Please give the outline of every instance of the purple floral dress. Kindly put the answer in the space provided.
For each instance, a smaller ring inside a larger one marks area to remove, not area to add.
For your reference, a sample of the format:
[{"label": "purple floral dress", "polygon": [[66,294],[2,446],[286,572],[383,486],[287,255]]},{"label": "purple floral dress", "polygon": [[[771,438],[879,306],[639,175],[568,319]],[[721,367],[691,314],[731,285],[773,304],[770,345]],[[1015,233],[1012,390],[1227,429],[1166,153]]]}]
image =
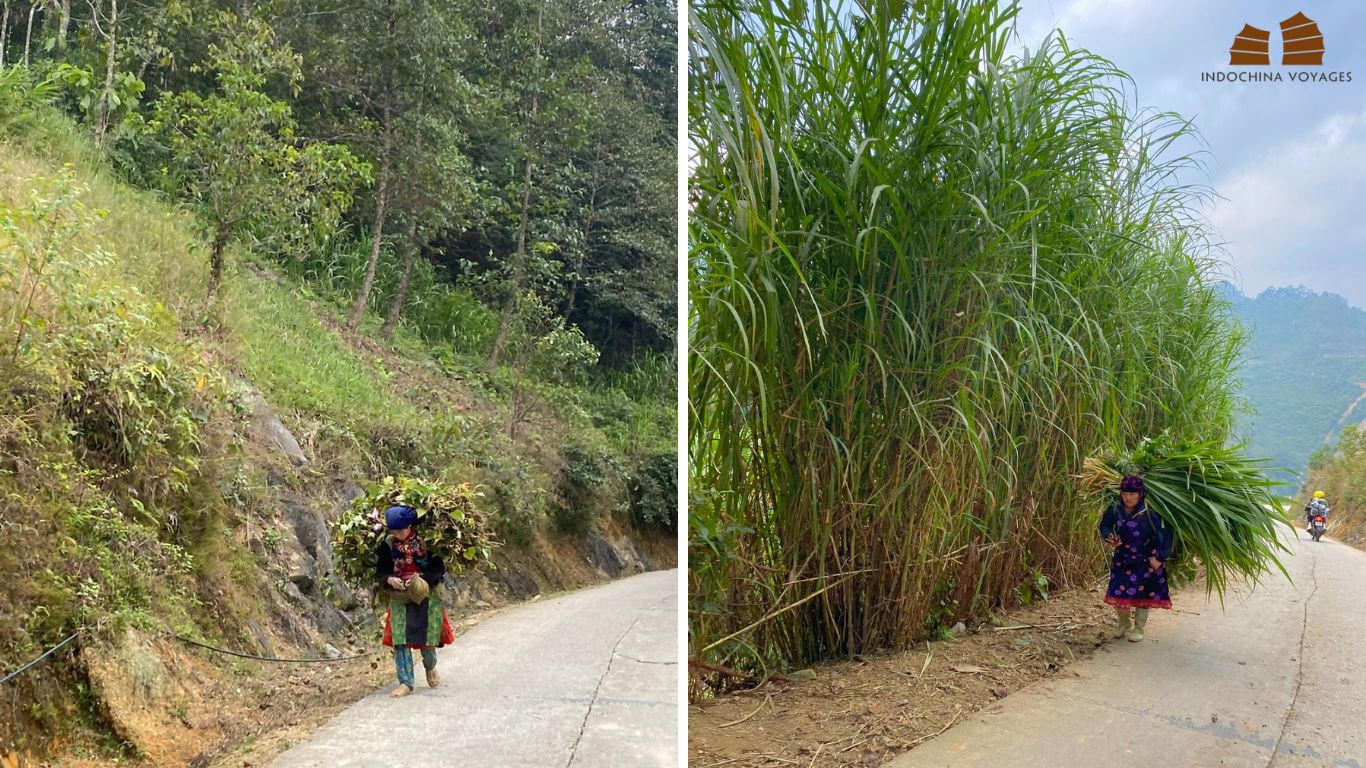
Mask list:
[{"label": "purple floral dress", "polygon": [[1120,504],[1114,504],[1106,512],[1101,521],[1100,532],[1103,538],[1113,533],[1119,537],[1121,543],[1112,554],[1110,579],[1105,599],[1106,603],[1118,608],[1171,608],[1171,604],[1165,568],[1152,569],[1148,560],[1155,557],[1164,564],[1171,553],[1173,538],[1171,530],[1157,514],[1147,510],[1146,502],[1141,502],[1132,514],[1125,512]]}]

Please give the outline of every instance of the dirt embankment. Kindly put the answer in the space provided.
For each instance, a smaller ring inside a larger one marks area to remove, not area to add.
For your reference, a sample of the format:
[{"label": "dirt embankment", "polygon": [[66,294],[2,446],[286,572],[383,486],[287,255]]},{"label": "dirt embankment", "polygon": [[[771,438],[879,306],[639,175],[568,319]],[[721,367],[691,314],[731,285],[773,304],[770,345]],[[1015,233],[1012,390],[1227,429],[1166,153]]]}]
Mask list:
[{"label": "dirt embankment", "polygon": [[[63,711],[64,733],[27,733],[31,751],[0,743],[0,768],[46,765],[79,768],[103,765],[241,767],[262,765],[346,707],[393,679],[392,660],[379,641],[381,623],[365,592],[353,593],[333,575],[329,525],[361,490],[352,479],[300,461],[298,443],[268,410],[258,414],[256,439],[248,449],[267,476],[267,499],[243,513],[239,528],[224,534],[236,538],[237,559],[209,571],[248,567],[257,586],[246,592],[225,575],[197,586],[199,598],[227,615],[254,617],[242,626],[223,626],[212,645],[250,655],[283,659],[336,658],[320,663],[283,663],[252,660],[190,646],[165,629],[129,628],[70,646],[25,674],[25,680],[0,691],[0,718],[16,715],[39,699],[48,711]],[[650,570],[677,567],[676,537],[638,529],[610,515],[599,515],[588,535],[570,537],[539,531],[524,546],[506,546],[495,552],[494,568],[447,578],[451,617],[457,635],[505,606]]]},{"label": "dirt embankment", "polygon": [[[875,655],[814,666],[815,679],[799,682],[770,682],[750,691],[727,695],[689,706],[689,768],[778,768],[788,766],[873,768],[937,735],[996,700],[1042,678],[1067,673],[1067,665],[1090,654],[1110,640],[1105,631],[1113,621],[1114,611],[1104,604],[1102,582],[1089,589],[1060,594],[1048,601],[1003,616],[996,627],[989,623],[973,627],[951,640],[926,642],[921,648],[901,653]],[[1159,619],[1149,623],[1150,635],[1161,631]],[[1193,595],[1202,588],[1192,585],[1184,591]]]},{"label": "dirt embankment", "polygon": [[[0,753],[0,766],[11,768],[42,765],[71,768],[114,765],[243,768],[261,766],[356,701],[393,681],[392,660],[378,642],[378,624],[364,605],[346,614],[354,623],[335,636],[274,614],[260,623],[257,643],[224,641],[229,649],[260,656],[267,649],[280,658],[312,657],[329,652],[362,658],[304,664],[251,661],[194,647],[166,635],[129,630],[116,638],[56,657],[55,664],[79,668],[97,698],[98,713],[71,708],[72,733],[53,736],[48,745],[56,754],[43,760],[19,753]],[[628,531],[609,520],[584,539],[540,538],[532,548],[500,554],[500,570],[462,578],[453,583],[451,619],[457,635],[511,604],[639,572],[642,562],[626,560],[632,551],[645,557],[652,568],[675,567],[673,542]],[[619,552],[620,565],[594,563],[605,549]],[[280,607],[297,612],[304,606],[284,594],[275,594]],[[290,635],[302,631],[315,639],[313,643],[296,643]],[[31,673],[56,681],[53,671],[35,667]],[[24,706],[18,698],[5,705]]]}]

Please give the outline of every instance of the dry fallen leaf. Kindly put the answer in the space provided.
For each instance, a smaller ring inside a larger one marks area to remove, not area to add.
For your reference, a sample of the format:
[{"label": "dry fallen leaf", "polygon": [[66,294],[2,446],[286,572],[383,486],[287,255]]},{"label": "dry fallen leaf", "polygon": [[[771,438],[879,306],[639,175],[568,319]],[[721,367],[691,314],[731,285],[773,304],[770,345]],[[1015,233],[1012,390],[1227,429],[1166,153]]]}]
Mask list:
[{"label": "dry fallen leaf", "polygon": [[950,667],[954,672],[966,673],[985,674],[989,671],[976,665],[954,665]]}]

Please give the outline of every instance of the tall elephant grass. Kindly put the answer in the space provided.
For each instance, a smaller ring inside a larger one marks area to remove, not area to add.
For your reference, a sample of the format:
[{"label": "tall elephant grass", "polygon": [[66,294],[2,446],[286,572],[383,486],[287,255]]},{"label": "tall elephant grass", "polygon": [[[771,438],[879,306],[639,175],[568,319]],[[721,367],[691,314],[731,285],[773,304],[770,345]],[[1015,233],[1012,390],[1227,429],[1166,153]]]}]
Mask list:
[{"label": "tall elephant grass", "polygon": [[1212,285],[1218,264],[1196,206],[1207,191],[1180,181],[1199,167],[1193,128],[1176,115],[1134,109],[1125,75],[1108,62],[1054,37],[1023,57],[1008,53],[1014,6],[975,2],[757,4],[712,0],[691,6],[691,37],[691,413],[690,642],[693,655],[756,669],[908,643],[945,624],[1031,594],[1040,584],[1071,585],[1100,575],[1097,510],[1076,498],[1073,478],[1087,455],[1166,429],[1179,438],[1223,440],[1231,425],[1234,362],[1244,341]]}]

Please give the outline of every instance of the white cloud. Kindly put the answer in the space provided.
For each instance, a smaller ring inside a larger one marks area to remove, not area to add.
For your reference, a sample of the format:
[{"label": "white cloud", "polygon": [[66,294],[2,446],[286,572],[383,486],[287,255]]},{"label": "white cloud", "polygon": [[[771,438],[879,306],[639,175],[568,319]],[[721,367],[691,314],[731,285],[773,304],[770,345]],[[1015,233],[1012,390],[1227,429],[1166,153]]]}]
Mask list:
[{"label": "white cloud", "polygon": [[1108,48],[1103,42],[1132,39],[1135,34],[1157,25],[1182,9],[1182,4],[1172,0],[1033,0],[1022,4],[1018,27],[1024,43],[1033,46],[1052,29],[1061,28],[1069,38],[1083,41],[1086,46],[1094,50]]},{"label": "white cloud", "polygon": [[1256,294],[1267,287],[1300,284],[1345,295],[1354,305],[1366,307],[1366,283],[1354,278],[1362,275],[1361,259],[1366,253],[1366,194],[1360,187],[1360,179],[1366,177],[1366,113],[1333,115],[1320,122],[1314,129],[1235,169],[1214,184],[1219,196],[1210,218],[1226,242],[1233,269],[1245,293]]}]

